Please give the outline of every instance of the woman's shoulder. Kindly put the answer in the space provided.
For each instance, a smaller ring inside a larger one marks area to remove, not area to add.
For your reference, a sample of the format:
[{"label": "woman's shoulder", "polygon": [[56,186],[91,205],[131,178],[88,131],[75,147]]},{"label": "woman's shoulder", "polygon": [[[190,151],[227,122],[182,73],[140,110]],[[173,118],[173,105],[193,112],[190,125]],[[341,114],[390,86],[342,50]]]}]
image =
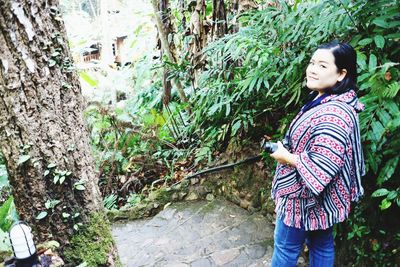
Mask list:
[{"label": "woman's shoulder", "polygon": [[322,122],[335,124],[339,127],[353,128],[355,120],[356,113],[352,107],[347,104],[343,102],[333,100],[325,103],[321,104],[319,108],[315,113],[313,117],[313,124],[316,125]]}]

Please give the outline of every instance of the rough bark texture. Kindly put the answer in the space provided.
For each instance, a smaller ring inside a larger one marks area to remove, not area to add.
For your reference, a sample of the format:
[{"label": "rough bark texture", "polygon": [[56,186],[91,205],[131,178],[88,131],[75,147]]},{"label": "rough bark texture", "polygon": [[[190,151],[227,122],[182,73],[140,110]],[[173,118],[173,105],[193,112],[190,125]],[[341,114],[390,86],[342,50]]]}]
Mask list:
[{"label": "rough bark texture", "polygon": [[206,7],[205,0],[196,0],[196,3],[192,11],[190,19],[190,34],[192,37],[192,41],[190,42],[190,46],[189,50],[190,54],[189,58],[190,60],[192,71],[191,75],[193,78],[193,83],[195,88],[197,88],[198,80],[201,72],[205,64],[205,55],[203,52],[203,48],[206,47],[208,40],[208,34],[210,30],[210,26],[206,19]]},{"label": "rough bark texture", "polygon": [[[175,47],[172,36],[173,32],[173,27],[171,22],[170,15],[169,1],[167,0],[161,0],[160,2],[159,9],[161,13],[161,18],[167,39],[168,45],[175,62],[177,62],[176,48]],[[171,90],[172,86],[170,80],[168,80],[168,71],[165,67],[163,70],[163,101],[164,105],[168,105],[170,101],[171,97]],[[163,54],[163,50],[161,50],[161,59]]]},{"label": "rough bark texture", "polygon": [[[175,63],[177,63],[174,57],[174,54],[177,54],[171,51],[171,47],[169,46],[168,37],[166,30],[163,24],[160,12],[158,0],[151,0],[155,16],[156,26],[157,24],[158,33],[161,43],[161,48],[162,50],[168,58],[170,62]],[[181,100],[183,103],[187,103],[188,99],[180,82],[178,79],[173,79],[173,83],[174,83],[179,93]],[[190,108],[188,108],[188,109],[190,113]]]},{"label": "rough bark texture", "polygon": [[[77,75],[73,68],[67,44],[65,29],[57,8],[59,1],[34,1],[22,0],[17,2],[1,0],[0,5],[0,145],[5,158],[17,210],[21,218],[32,225],[39,241],[54,239],[60,241],[62,245],[68,245],[74,231],[73,226],[80,222],[86,223],[91,212],[101,211],[101,200],[93,160],[91,156],[87,132],[82,115],[82,101],[81,90]],[[64,172],[71,172],[64,175],[65,181],[54,184],[55,175]],[[51,200],[61,201],[53,208],[46,207],[45,203]],[[42,212],[48,212],[47,216],[39,220],[35,218]],[[83,184],[86,190],[78,190],[76,182]]]},{"label": "rough bark texture", "polygon": [[212,32],[211,34],[214,39],[217,39],[224,36],[228,31],[227,16],[226,8],[225,5],[224,0],[213,0],[213,21]]}]

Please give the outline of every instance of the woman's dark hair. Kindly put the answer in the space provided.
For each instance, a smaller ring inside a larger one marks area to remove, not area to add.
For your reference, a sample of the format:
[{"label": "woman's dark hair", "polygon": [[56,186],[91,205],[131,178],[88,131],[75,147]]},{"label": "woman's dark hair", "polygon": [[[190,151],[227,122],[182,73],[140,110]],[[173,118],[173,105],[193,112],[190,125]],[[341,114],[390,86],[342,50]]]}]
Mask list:
[{"label": "woman's dark hair", "polygon": [[329,93],[340,94],[348,91],[352,89],[357,91],[357,84],[356,86],[357,78],[356,53],[352,46],[346,43],[341,43],[336,40],[323,44],[318,47],[318,49],[327,49],[331,50],[335,60],[335,64],[339,71],[343,69],[347,69],[347,73],[345,77],[342,81],[336,83],[333,87],[328,90]]}]

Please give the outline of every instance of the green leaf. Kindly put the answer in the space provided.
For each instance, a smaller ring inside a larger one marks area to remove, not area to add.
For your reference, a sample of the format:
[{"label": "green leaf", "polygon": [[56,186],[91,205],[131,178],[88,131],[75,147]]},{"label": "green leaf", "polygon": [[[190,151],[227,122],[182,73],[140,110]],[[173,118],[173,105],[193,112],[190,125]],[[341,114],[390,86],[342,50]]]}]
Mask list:
[{"label": "green leaf", "polygon": [[61,202],[60,200],[49,200],[47,201],[46,201],[45,205],[46,209],[51,209],[55,207],[55,206]]},{"label": "green leaf", "polygon": [[241,121],[239,120],[235,122],[232,127],[232,134],[233,136],[236,135],[236,134],[238,130],[241,126]]},{"label": "green leaf", "polygon": [[378,109],[377,112],[377,114],[381,123],[383,124],[381,125],[388,125],[388,124],[391,120],[390,114],[385,110],[383,109]]},{"label": "green leaf", "polygon": [[49,61],[49,67],[51,67],[55,66],[57,62],[55,60],[51,59]]},{"label": "green leaf", "polygon": [[364,46],[369,44],[372,43],[373,40],[370,38],[366,38],[358,42],[358,45]]},{"label": "green leaf", "polygon": [[381,139],[385,131],[385,129],[381,123],[381,122],[373,120],[371,124],[373,133],[374,135],[374,141],[377,142]]},{"label": "green leaf", "polygon": [[377,184],[380,185],[384,182],[390,179],[393,175],[399,162],[400,156],[398,156],[388,160],[385,165],[380,172],[379,175],[377,179]]},{"label": "green leaf", "polygon": [[70,214],[68,213],[63,212],[62,215],[63,218],[69,218],[70,216]]},{"label": "green leaf", "polygon": [[13,198],[11,195],[0,207],[0,226],[1,230],[6,231],[8,231],[13,221],[12,220],[9,215],[10,214],[10,210],[13,206]]},{"label": "green leaf", "polygon": [[64,176],[60,176],[59,183],[60,184],[61,184],[65,181],[66,177],[67,176],[62,175]]},{"label": "green leaf", "polygon": [[52,163],[48,165],[47,168],[49,169],[53,168],[57,166],[57,164]]},{"label": "green leaf", "polygon": [[20,165],[25,162],[29,160],[30,158],[30,156],[28,155],[21,155],[19,158],[17,165]]},{"label": "green leaf", "polygon": [[377,58],[374,54],[370,54],[369,63],[369,70],[370,72],[375,70],[375,69],[377,65]]},{"label": "green leaf", "polygon": [[378,48],[383,48],[385,43],[385,41],[384,37],[380,35],[376,35],[374,38],[375,43]]},{"label": "green leaf", "polygon": [[392,203],[388,200],[386,198],[384,199],[383,199],[380,205],[380,209],[383,210],[384,210],[390,207]]},{"label": "green leaf", "polygon": [[97,81],[90,77],[90,76],[87,72],[83,71],[80,71],[79,74],[82,79],[91,86],[93,87],[97,86],[98,82],[99,81]]},{"label": "green leaf", "polygon": [[55,175],[53,179],[53,183],[55,184],[59,181],[60,177],[59,175]]},{"label": "green leaf", "polygon": [[75,189],[82,191],[85,190],[85,186],[81,184],[77,184],[75,187]]},{"label": "green leaf", "polygon": [[371,196],[374,197],[381,197],[387,195],[390,191],[384,188],[381,188],[373,192]]},{"label": "green leaf", "polygon": [[382,18],[378,18],[380,17],[376,18],[371,22],[374,24],[383,28],[388,28],[390,27],[386,21]]},{"label": "green leaf", "polygon": [[[0,251],[3,252],[7,251],[7,252],[12,250],[12,248],[9,239],[9,234],[7,232],[0,229]],[[2,266],[4,266],[3,264]]]},{"label": "green leaf", "polygon": [[225,105],[226,107],[226,114],[224,115],[228,116],[229,115],[231,110],[231,106],[229,102]]},{"label": "green leaf", "polygon": [[40,220],[46,217],[48,214],[46,211],[41,211],[43,212],[40,212],[36,218],[36,220]]},{"label": "green leaf", "polygon": [[45,170],[44,175],[45,176],[46,176],[51,172],[49,170]]},{"label": "green leaf", "polygon": [[393,200],[394,199],[398,196],[398,192],[394,190],[392,191],[390,191],[386,198],[389,200]]}]

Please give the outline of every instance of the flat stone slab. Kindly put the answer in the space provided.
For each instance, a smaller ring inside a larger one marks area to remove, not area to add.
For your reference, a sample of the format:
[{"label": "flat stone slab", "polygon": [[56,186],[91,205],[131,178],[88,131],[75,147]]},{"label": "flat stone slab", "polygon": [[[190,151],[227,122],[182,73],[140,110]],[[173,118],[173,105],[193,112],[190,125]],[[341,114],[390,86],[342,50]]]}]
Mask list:
[{"label": "flat stone slab", "polygon": [[273,225],[267,221],[265,217],[258,213],[252,214],[228,201],[217,199],[210,201],[183,202],[172,204],[152,218],[114,224],[112,228],[113,235],[117,245],[121,261],[124,266],[166,266],[181,267],[236,266],[240,267],[247,266],[269,266],[273,250]]}]

